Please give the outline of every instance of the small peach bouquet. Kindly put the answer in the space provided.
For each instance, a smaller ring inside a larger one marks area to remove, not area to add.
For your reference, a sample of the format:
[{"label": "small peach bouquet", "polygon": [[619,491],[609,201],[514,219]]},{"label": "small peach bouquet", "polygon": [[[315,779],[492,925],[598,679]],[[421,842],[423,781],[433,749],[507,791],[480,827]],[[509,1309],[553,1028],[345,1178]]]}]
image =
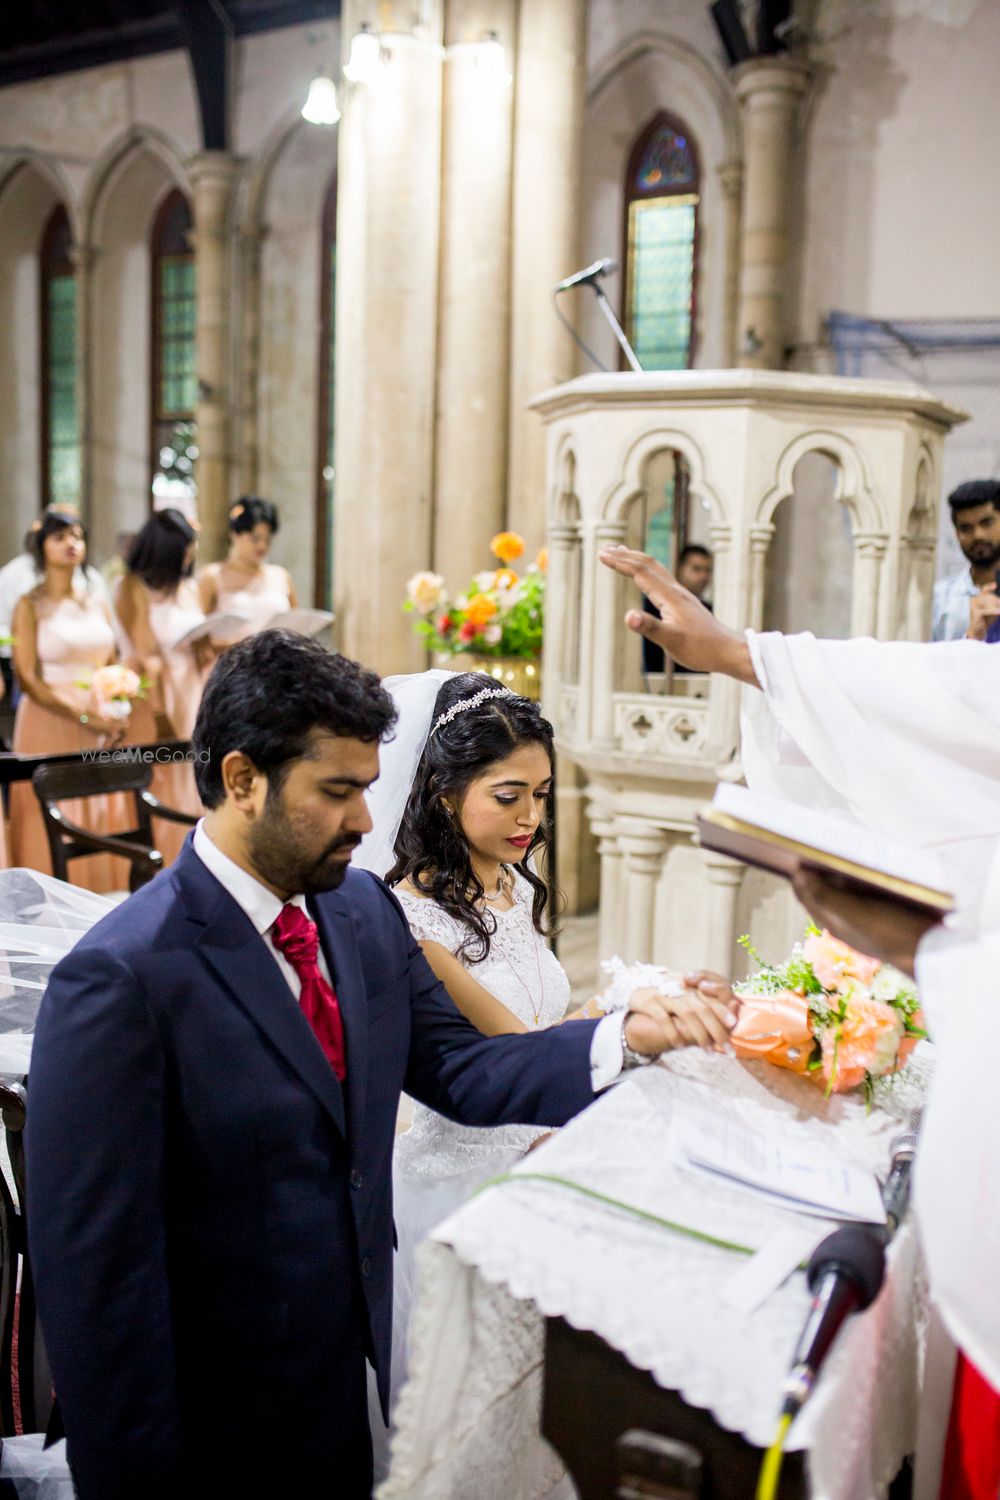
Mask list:
[{"label": "small peach bouquet", "polygon": [[123,664],[113,663],[96,669],[87,679],[77,685],[89,689],[95,715],[102,719],[123,722],[129,718],[134,701],[145,696],[146,684],[139,674]]},{"label": "small peach bouquet", "polygon": [[477,573],[466,590],[451,600],[444,577],[434,572],[418,572],[409,580],[403,609],[416,615],[414,629],[432,651],[450,655],[467,652],[496,657],[537,658],[541,652],[547,555],[544,549],[520,575],[510,565],[525,554],[525,540],[515,532],[502,532],[493,537],[489,547],[501,566]]},{"label": "small peach bouquet", "polygon": [[732,1045],[739,1056],[762,1059],[812,1078],[830,1094],[862,1088],[870,1106],[876,1080],[902,1069],[925,1032],[916,987],[902,972],[854,950],[825,931],[810,924],[805,937],[781,966],[768,965],[756,952],[746,936],[739,941],[758,965],[758,973],[733,988],[742,1001],[738,1022],[732,1033]]}]

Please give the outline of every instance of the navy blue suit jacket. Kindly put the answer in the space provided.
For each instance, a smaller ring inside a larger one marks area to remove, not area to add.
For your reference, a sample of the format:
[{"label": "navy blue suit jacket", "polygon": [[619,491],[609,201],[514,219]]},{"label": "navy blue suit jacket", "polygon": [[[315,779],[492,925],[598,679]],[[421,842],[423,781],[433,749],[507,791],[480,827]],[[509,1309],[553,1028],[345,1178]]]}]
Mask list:
[{"label": "navy blue suit jacket", "polygon": [[393,1252],[391,1165],[400,1089],[461,1123],[560,1125],[593,1100],[588,1056],[594,1024],[581,1022],[536,1034],[486,1039],[462,1018],[424,959],[391,892],[370,874],[350,870],[342,887],[311,902],[342,1010],[347,1047],[347,1082],[340,1086],[270,952],[241,909],[187,843],[176,865],[103,919],[55,969],[39,1015],[30,1075],[27,1142],[30,1245],[41,1315],[80,1500],[192,1495],[194,1466],[242,1463],[263,1495],[268,1482],[298,1496],[367,1494],[368,1457],[363,1364],[366,1352],[376,1365],[383,1402],[388,1388]]}]

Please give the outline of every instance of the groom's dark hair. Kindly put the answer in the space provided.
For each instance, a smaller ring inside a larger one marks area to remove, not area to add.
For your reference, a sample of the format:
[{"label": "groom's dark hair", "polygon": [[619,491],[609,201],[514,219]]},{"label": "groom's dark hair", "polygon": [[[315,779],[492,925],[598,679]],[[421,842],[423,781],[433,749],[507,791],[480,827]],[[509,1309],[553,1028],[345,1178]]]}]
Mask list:
[{"label": "groom's dark hair", "polygon": [[278,791],[290,764],[308,754],[310,733],[314,730],[375,744],[388,736],[396,720],[394,703],[375,673],[341,655],[327,651],[315,641],[285,630],[265,630],[233,646],[220,657],[208,678],[192,736],[197,788],[203,805],[213,809],[225,800],[221,766],[226,754],[240,750],[269,780],[269,791]]}]

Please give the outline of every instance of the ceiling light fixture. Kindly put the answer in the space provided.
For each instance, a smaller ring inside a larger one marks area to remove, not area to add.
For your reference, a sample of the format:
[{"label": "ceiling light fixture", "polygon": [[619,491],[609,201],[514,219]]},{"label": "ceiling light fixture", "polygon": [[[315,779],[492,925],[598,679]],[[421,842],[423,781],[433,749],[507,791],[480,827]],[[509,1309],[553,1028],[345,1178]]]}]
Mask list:
[{"label": "ceiling light fixture", "polygon": [[301,109],[302,118],[311,123],[321,125],[334,125],[341,117],[334,80],[325,74],[317,74],[310,83],[307,97]]}]

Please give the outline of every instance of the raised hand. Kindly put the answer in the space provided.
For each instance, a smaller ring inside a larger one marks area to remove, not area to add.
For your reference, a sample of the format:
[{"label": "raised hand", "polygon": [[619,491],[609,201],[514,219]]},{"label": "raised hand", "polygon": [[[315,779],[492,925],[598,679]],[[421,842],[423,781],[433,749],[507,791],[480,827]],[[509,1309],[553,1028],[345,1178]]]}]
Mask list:
[{"label": "raised hand", "polygon": [[721,625],[695,595],[678,583],[665,567],[649,555],[620,546],[602,548],[599,555],[601,563],[633,581],[659,612],[659,619],[640,610],[630,610],[624,619],[631,630],[655,642],[672,658],[693,671],[725,673],[751,685],[758,685],[745,637]]}]

